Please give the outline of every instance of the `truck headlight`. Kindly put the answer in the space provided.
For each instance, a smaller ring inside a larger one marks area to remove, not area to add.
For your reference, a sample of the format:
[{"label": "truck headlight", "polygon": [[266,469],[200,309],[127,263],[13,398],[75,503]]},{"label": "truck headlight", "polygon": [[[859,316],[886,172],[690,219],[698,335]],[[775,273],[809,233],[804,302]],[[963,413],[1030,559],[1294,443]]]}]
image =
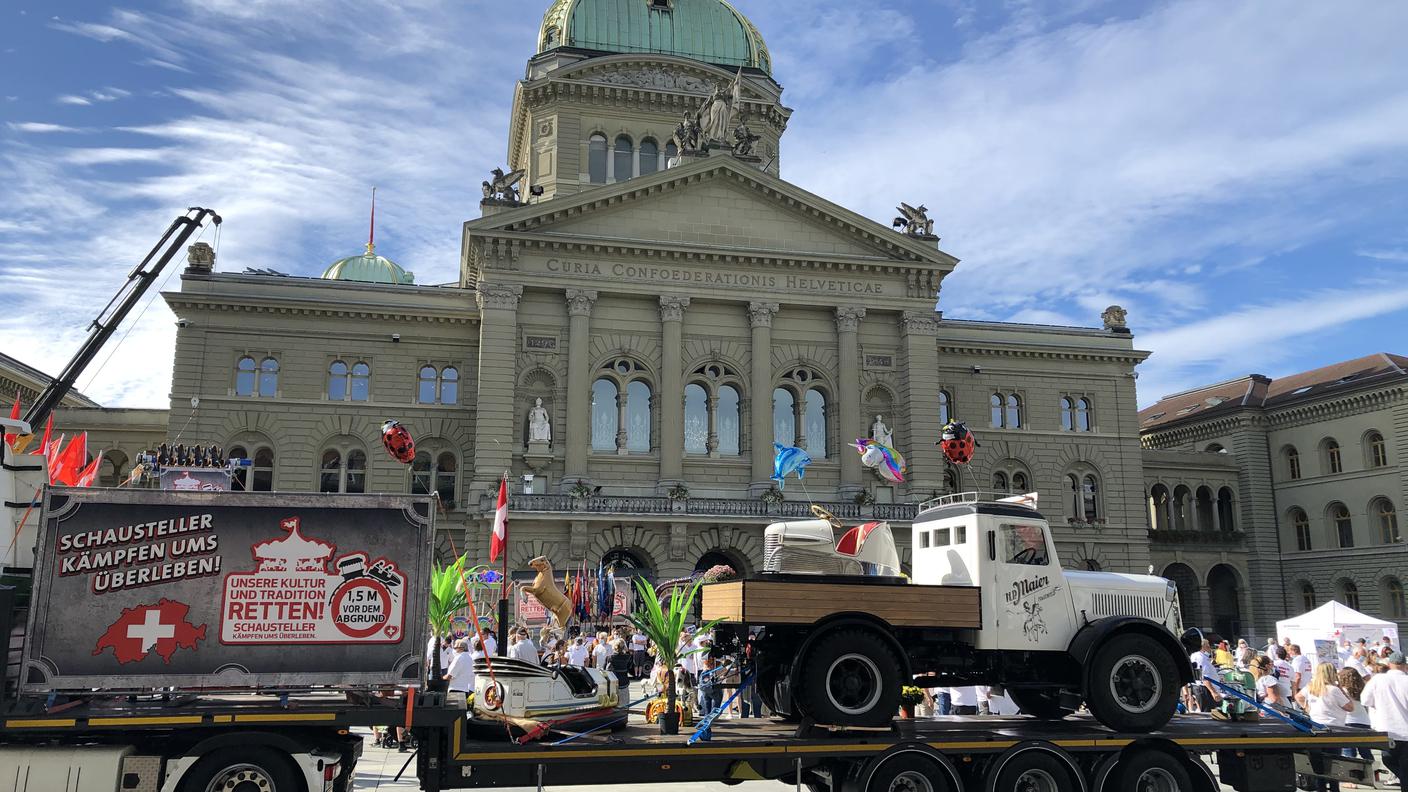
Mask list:
[{"label": "truck headlight", "polygon": [[1171,580],[1167,581],[1165,595],[1167,601],[1171,603],[1177,599],[1177,585]]}]

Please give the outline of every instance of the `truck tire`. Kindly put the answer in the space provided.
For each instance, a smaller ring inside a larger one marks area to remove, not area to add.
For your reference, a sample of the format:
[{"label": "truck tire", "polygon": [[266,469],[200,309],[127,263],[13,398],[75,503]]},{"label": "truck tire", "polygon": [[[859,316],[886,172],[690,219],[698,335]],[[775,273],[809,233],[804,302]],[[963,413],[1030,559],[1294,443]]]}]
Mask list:
[{"label": "truck tire", "polygon": [[1166,724],[1174,714],[1180,679],[1176,661],[1158,641],[1151,637],[1137,633],[1126,632],[1114,635],[1094,652],[1088,671],[1085,700],[1093,716],[1107,727],[1117,731],[1142,733],[1156,730]]},{"label": "truck tire", "polygon": [[900,662],[888,646],[871,634],[861,630],[842,630],[816,641],[803,659],[798,687],[792,694],[803,715],[820,724],[847,726],[886,726],[896,717],[902,684]]},{"label": "truck tire", "polygon": [[923,755],[912,753],[905,753],[883,762],[870,777],[863,792],[952,792],[947,773],[937,762]]},{"label": "truck tire", "polygon": [[[1003,764],[991,789],[995,792],[1075,792],[1081,788],[1068,766],[1047,751],[1027,750],[1014,755]],[[1135,792],[1119,787],[1120,792]]]},{"label": "truck tire", "polygon": [[1195,788],[1190,774],[1184,764],[1177,759],[1161,751],[1145,749],[1134,751],[1119,760],[1108,788],[1133,792],[1192,792]]},{"label": "truck tire", "polygon": [[1061,707],[1059,692],[1039,689],[1010,689],[1006,692],[1022,713],[1043,720],[1055,720],[1062,719],[1072,711]]},{"label": "truck tire", "polygon": [[224,748],[211,752],[198,761],[181,781],[180,792],[230,792],[247,789],[262,792],[298,792],[303,788],[290,759],[278,751],[262,746],[245,746],[237,748]]}]

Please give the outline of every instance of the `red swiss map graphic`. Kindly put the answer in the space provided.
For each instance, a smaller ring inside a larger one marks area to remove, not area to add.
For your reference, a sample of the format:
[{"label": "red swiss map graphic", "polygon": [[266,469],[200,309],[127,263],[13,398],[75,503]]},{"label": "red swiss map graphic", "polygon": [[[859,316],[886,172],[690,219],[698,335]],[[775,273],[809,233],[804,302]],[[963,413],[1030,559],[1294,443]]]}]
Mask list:
[{"label": "red swiss map graphic", "polygon": [[189,606],[184,603],[163,598],[155,604],[144,604],[124,609],[121,615],[101,636],[92,652],[96,657],[109,647],[120,664],[140,661],[154,650],[168,665],[177,649],[195,650],[197,642],[206,639],[206,624],[195,626],[188,621]]}]

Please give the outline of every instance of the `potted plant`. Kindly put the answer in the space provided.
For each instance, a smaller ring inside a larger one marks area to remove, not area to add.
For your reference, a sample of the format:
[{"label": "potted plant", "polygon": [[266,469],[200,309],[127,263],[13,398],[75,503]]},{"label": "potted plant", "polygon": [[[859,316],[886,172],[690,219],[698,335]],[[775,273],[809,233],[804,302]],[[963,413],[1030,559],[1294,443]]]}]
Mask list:
[{"label": "potted plant", "polygon": [[468,556],[462,556],[445,568],[436,563],[432,569],[431,582],[427,606],[429,623],[435,639],[435,646],[431,653],[428,686],[430,690],[444,690],[443,678],[445,672],[440,663],[440,640],[451,634],[451,621],[454,615],[467,607],[466,591],[463,581],[464,569]]},{"label": "potted plant", "polygon": [[579,510],[583,508],[587,499],[591,497],[593,490],[584,483],[579,482],[569,489],[568,493],[573,502],[573,508]]},{"label": "potted plant", "polygon": [[760,495],[760,499],[769,507],[769,511],[784,501],[784,495],[778,488],[774,486]]},{"label": "potted plant", "polygon": [[924,691],[920,687],[907,685],[902,687],[900,700],[903,717],[912,720],[915,716],[915,707],[924,700]]},{"label": "potted plant", "polygon": [[687,502],[690,495],[688,488],[681,484],[671,487],[666,493],[666,497],[670,503],[672,512],[683,512],[687,510]]},{"label": "potted plant", "polygon": [[[657,659],[665,669],[666,708],[659,718],[660,733],[670,735],[677,734],[680,726],[680,714],[677,708],[677,692],[674,668],[681,658],[705,650],[701,648],[683,650],[680,644],[685,632],[685,625],[690,620],[694,601],[703,582],[697,580],[687,586],[676,587],[670,593],[668,600],[661,602],[654,587],[638,577],[635,582],[638,598],[637,610],[626,618],[654,645]],[[701,632],[709,630],[719,621],[715,620],[700,627]]]}]

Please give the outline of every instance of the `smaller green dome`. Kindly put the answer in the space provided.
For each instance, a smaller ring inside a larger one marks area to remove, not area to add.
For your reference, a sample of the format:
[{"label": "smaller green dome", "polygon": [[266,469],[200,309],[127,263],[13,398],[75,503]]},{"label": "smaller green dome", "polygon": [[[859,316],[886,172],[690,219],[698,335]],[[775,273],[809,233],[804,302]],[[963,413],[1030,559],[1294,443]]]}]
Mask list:
[{"label": "smaller green dome", "polygon": [[321,276],[324,279],[402,285],[414,285],[414,275],[387,258],[375,254],[373,246],[368,244],[367,252],[361,255],[343,258],[330,265]]}]

